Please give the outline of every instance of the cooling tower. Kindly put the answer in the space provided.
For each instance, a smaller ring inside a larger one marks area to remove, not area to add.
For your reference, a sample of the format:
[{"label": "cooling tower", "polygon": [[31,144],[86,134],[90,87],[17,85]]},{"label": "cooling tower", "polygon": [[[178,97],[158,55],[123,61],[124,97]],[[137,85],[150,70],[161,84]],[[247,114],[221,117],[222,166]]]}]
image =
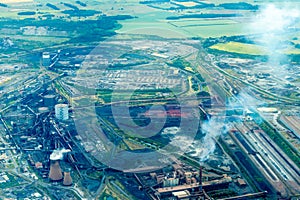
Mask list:
[{"label": "cooling tower", "polygon": [[49,179],[52,181],[58,181],[62,180],[63,177],[60,165],[59,166],[59,161],[57,160],[55,161],[51,161],[49,176]]},{"label": "cooling tower", "polygon": [[63,184],[65,186],[71,186],[72,184],[72,178],[69,171],[65,172],[64,171],[64,175]]}]

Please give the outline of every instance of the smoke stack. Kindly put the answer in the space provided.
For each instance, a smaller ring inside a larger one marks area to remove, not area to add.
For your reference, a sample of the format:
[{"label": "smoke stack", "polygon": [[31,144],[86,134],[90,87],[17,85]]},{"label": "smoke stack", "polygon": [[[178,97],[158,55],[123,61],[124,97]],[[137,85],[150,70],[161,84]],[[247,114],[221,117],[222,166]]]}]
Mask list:
[{"label": "smoke stack", "polygon": [[199,173],[199,189],[201,193],[202,191],[202,166],[200,166]]},{"label": "smoke stack", "polygon": [[71,186],[72,184],[72,178],[70,174],[70,171],[67,171],[65,172],[64,173],[63,185],[65,186]]},{"label": "smoke stack", "polygon": [[57,160],[55,161],[50,161],[52,162],[50,166],[49,179],[52,181],[58,181],[62,180],[63,177],[60,165],[59,166],[59,161]]}]

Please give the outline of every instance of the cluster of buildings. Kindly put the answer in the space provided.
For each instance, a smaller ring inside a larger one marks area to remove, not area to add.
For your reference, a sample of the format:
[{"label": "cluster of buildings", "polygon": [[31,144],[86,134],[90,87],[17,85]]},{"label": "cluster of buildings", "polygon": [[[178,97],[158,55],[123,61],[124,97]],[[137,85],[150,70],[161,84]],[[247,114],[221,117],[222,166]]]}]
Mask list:
[{"label": "cluster of buildings", "polygon": [[152,199],[166,199],[170,200],[185,199],[193,199],[197,200],[204,199],[211,199],[207,193],[207,191],[211,191],[229,188],[229,184],[233,182],[232,178],[226,174],[220,175],[211,172],[207,172],[203,173],[203,167],[201,166],[197,169],[182,163],[177,163],[172,165],[172,167],[166,168],[155,172],[140,174],[135,174],[135,177],[140,184],[143,189],[147,191],[148,196]]}]

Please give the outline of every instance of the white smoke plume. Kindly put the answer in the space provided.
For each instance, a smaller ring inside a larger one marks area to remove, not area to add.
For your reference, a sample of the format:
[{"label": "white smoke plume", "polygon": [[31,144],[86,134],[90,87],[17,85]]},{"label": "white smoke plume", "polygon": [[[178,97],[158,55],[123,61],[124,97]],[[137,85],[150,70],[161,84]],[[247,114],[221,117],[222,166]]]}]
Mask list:
[{"label": "white smoke plume", "polygon": [[206,121],[202,124],[202,132],[206,134],[205,135],[202,141],[200,155],[199,154],[200,160],[200,162],[203,162],[207,160],[211,154],[215,151],[216,145],[215,139],[216,139],[221,135],[224,133],[226,133],[229,128],[229,124],[225,124],[224,119],[222,119],[217,117],[213,117]]},{"label": "white smoke plume", "polygon": [[265,104],[265,102],[261,100],[255,98],[254,94],[248,89],[246,88],[242,89],[236,97],[236,99],[235,97],[236,102],[231,101],[227,106],[228,107],[236,107],[241,106],[244,110],[249,109],[257,110],[256,109],[257,107]]},{"label": "white smoke plume", "polygon": [[291,35],[295,30],[294,28],[299,21],[300,14],[298,9],[292,8],[288,5],[280,7],[271,4],[261,9],[259,13],[254,17],[253,22],[250,28],[252,32],[260,34],[258,38],[255,39],[257,44],[263,47],[263,51],[265,51],[268,56],[268,62],[269,66],[273,69],[275,73],[274,75],[282,75],[282,68],[280,68],[280,63],[286,59],[286,54],[287,49],[292,48],[288,40],[291,39]]},{"label": "white smoke plume", "polygon": [[62,148],[64,149],[57,149],[53,150],[52,154],[50,156],[50,160],[54,160],[52,161],[58,160],[62,160],[63,158],[63,154],[70,152],[72,150],[66,149]]}]

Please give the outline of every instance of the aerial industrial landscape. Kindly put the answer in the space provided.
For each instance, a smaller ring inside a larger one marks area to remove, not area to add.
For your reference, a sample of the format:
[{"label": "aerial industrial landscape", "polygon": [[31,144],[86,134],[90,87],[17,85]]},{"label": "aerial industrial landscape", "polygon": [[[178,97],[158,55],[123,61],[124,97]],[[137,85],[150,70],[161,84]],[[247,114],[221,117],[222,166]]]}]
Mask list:
[{"label": "aerial industrial landscape", "polygon": [[267,199],[300,199],[300,1],[254,0],[92,0],[81,1],[2,0],[0,6],[0,199],[50,200],[54,199],[145,200]]}]

